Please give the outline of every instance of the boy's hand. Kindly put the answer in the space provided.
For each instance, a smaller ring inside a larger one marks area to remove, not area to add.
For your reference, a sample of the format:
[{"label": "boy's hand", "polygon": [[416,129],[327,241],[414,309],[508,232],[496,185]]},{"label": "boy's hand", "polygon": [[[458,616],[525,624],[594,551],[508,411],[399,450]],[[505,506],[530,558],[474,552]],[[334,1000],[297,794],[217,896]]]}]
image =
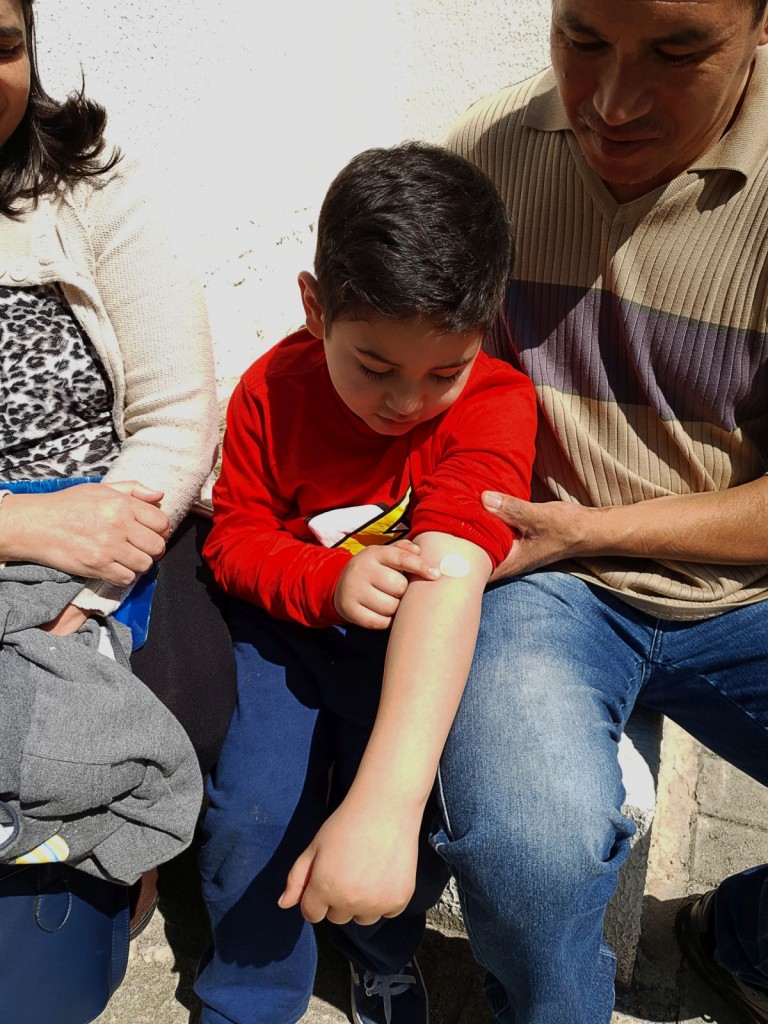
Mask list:
[{"label": "boy's hand", "polygon": [[340,577],[334,595],[334,606],[337,612],[344,620],[368,629],[385,629],[389,627],[408,585],[406,573],[429,579],[437,579],[440,575],[439,569],[431,566],[421,557],[419,546],[408,540],[403,540],[391,545],[373,545],[351,558]]},{"label": "boy's hand", "polygon": [[352,920],[361,925],[373,924],[382,917],[395,917],[405,909],[414,891],[417,860],[418,835],[423,812],[416,806],[407,818],[400,809],[395,817],[379,809],[357,810],[347,798],[321,828],[312,843],[298,858],[290,871],[285,890],[278,901],[281,908],[286,909],[300,903],[303,916],[309,922],[316,923],[326,918],[333,923],[344,924]]}]

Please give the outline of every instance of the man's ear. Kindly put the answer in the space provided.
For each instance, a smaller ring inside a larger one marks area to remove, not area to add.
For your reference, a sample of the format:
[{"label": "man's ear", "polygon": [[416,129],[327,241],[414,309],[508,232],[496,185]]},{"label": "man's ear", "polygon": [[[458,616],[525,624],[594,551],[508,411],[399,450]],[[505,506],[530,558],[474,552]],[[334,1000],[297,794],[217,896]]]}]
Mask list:
[{"label": "man's ear", "polygon": [[764,46],[768,41],[768,11],[765,11],[761,17],[760,34],[758,41],[758,46]]},{"label": "man's ear", "polygon": [[317,282],[313,275],[306,271],[302,271],[299,275],[298,280],[306,321],[307,328],[317,339],[324,340],[324,318],[323,311],[318,298],[317,289]]}]

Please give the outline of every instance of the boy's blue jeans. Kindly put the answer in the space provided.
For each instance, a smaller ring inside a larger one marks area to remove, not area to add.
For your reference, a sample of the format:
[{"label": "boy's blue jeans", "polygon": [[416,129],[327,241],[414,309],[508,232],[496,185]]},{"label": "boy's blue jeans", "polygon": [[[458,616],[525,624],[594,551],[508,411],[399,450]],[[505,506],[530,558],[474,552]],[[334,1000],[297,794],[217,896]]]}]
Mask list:
[{"label": "boy's blue jeans", "polygon": [[[541,571],[493,587],[485,594],[482,622],[471,676],[441,764],[440,781],[446,821],[438,846],[458,878],[474,956],[489,970],[487,993],[498,1020],[507,1024],[609,1024],[613,1003],[614,957],[601,941],[604,909],[615,888],[618,869],[628,854],[632,825],[620,812],[624,792],[616,755],[619,736],[636,701],[667,714],[719,755],[761,781],[768,784],[768,602],[760,602],[695,624],[655,619],[570,575]],[[729,880],[730,905],[741,904],[743,912],[718,925],[718,957],[746,980],[768,987],[768,887],[764,870]]]},{"label": "boy's blue jeans", "polygon": [[[283,911],[276,905],[294,860],[306,848],[328,813],[330,776],[330,807],[339,804],[354,778],[377,711],[388,633],[350,628],[313,629],[275,620],[248,603],[232,602],[230,622],[238,673],[238,702],[222,752],[208,783],[209,807],[204,818],[201,869],[203,890],[213,930],[214,946],[202,963],[195,987],[204,1004],[202,1024],[295,1024],[307,1009],[314,978],[317,951],[312,926],[304,921],[298,908]],[[334,944],[360,968],[392,974],[412,958],[424,932],[426,910],[437,901],[449,874],[444,863],[428,845],[429,813],[425,818],[416,891],[405,913],[372,926],[330,926]]]}]

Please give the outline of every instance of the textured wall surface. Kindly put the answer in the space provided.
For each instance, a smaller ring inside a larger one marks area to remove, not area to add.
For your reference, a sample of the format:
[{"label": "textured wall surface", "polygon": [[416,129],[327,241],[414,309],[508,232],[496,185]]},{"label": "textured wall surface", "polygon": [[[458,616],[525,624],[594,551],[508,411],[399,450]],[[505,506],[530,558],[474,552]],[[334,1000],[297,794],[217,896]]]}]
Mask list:
[{"label": "textured wall surface", "polygon": [[409,137],[440,142],[453,121],[475,99],[546,65],[549,0],[284,0],[37,0],[39,60],[44,84],[57,97],[79,86],[82,70],[88,93],[109,109],[111,138],[145,162],[206,286],[221,378],[238,374],[261,351],[301,321],[295,275],[312,264],[312,226],[329,180],[352,155],[371,145],[389,145]]}]

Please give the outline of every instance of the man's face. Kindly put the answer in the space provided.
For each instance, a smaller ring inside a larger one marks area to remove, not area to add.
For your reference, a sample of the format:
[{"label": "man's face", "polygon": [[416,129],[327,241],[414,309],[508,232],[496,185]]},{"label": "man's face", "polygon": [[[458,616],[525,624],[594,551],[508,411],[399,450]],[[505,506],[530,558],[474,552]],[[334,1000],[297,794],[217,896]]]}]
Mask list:
[{"label": "man's face", "polygon": [[553,0],[551,39],[552,61],[565,111],[587,161],[621,203],[638,197],[679,175],[718,140],[728,127],[746,87],[756,47],[768,41],[765,18],[755,27],[753,5],[747,0]]}]

